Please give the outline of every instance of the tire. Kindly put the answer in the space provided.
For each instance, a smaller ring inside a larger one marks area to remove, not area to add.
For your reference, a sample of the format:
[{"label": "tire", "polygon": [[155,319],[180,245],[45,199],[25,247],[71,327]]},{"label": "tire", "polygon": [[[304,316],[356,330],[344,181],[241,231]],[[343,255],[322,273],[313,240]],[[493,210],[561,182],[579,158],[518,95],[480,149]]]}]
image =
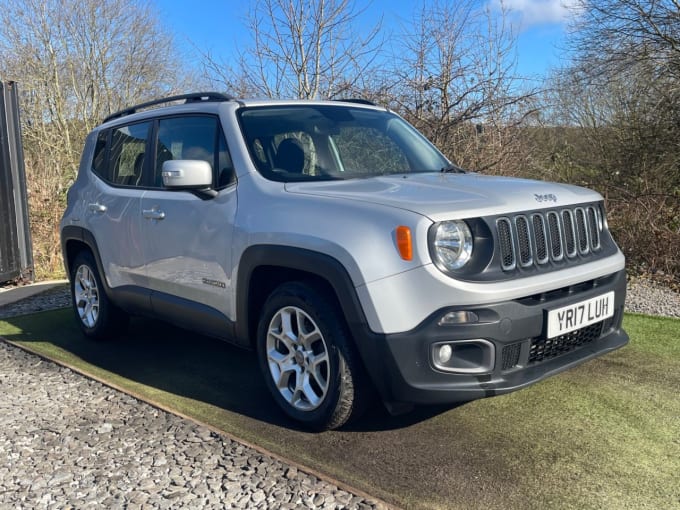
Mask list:
[{"label": "tire", "polygon": [[71,268],[70,285],[73,309],[78,324],[81,330],[86,337],[97,340],[107,340],[116,337],[126,329],[129,320],[129,316],[113,304],[106,294],[97,266],[91,253],[87,251],[81,251],[75,258]]},{"label": "tire", "polygon": [[323,292],[312,285],[300,282],[289,282],[278,287],[265,302],[258,325],[257,348],[259,364],[267,386],[277,403],[287,415],[310,429],[317,430],[336,429],[351,420],[358,418],[365,409],[370,389],[366,379],[366,375],[342,320],[337,310]]}]

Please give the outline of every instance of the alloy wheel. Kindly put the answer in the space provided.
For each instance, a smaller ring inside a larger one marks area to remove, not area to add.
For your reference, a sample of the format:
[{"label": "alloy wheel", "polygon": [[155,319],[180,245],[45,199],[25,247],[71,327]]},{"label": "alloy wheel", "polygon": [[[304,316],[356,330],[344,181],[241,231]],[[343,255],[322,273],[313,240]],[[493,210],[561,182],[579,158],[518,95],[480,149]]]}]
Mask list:
[{"label": "alloy wheel", "polygon": [[328,349],[322,333],[312,318],[301,308],[289,306],[276,311],[270,322],[266,339],[266,347],[267,361],[270,373],[276,387],[287,402],[296,409],[302,411],[312,411],[321,405],[329,390],[330,368]]},{"label": "alloy wheel", "polygon": [[100,305],[99,296],[99,291],[94,273],[87,265],[82,265],[77,268],[74,284],[74,299],[78,314],[83,324],[88,328],[92,328],[96,325],[99,315],[99,309]]}]

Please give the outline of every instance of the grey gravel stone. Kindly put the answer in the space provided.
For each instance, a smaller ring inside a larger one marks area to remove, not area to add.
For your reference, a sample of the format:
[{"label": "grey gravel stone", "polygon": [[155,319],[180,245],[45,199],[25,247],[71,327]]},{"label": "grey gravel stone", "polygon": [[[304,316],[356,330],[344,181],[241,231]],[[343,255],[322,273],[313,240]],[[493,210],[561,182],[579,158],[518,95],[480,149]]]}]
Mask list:
[{"label": "grey gravel stone", "polygon": [[[380,504],[351,494],[317,478],[212,432],[208,429],[153,407],[0,341],[0,508],[128,508],[148,509],[183,508],[259,508],[280,507],[291,502],[297,505],[306,503],[312,508],[329,501],[327,494],[334,494],[336,503],[331,508],[359,508],[360,504],[379,509]],[[296,473],[292,481],[283,473]]]},{"label": "grey gravel stone", "polygon": [[628,285],[628,290],[626,300],[626,310],[632,312],[671,317],[680,318],[680,294],[647,279],[632,279]]}]

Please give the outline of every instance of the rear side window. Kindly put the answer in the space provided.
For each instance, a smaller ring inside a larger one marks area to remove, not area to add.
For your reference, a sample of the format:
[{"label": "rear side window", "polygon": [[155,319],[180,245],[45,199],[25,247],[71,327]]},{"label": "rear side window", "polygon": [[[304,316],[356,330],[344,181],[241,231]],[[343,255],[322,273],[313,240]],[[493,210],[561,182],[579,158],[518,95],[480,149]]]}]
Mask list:
[{"label": "rear side window", "polygon": [[156,147],[156,156],[153,175],[153,187],[162,188],[162,166],[165,161],[172,160],[201,160],[209,163],[213,171],[213,180],[217,188],[224,187],[232,182],[234,173],[231,158],[217,118],[212,116],[184,116],[163,119],[159,119]]},{"label": "rear side window", "polygon": [[108,181],[115,185],[128,186],[143,186],[143,170],[146,159],[146,143],[149,131],[151,127],[151,122],[143,122],[113,129],[111,135],[111,141],[108,160],[109,160]]},{"label": "rear side window", "polygon": [[101,178],[109,181],[108,170],[108,164],[107,166],[105,157],[109,131],[101,131],[98,135],[96,143],[92,165],[92,171]]}]

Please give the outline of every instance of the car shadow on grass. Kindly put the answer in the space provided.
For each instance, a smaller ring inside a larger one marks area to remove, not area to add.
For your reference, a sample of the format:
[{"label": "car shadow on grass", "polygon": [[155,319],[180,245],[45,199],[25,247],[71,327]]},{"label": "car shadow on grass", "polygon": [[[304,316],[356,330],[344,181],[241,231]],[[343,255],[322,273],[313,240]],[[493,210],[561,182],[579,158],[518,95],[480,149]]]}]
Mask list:
[{"label": "car shadow on grass", "polygon": [[[92,366],[136,383],[206,404],[276,426],[302,432],[307,431],[296,422],[286,417],[273,400],[264,383],[254,352],[155,320],[142,318],[133,318],[126,333],[119,338],[107,341],[95,341],[87,339],[80,333],[70,310],[62,310],[6,320],[23,331],[17,335],[6,335],[8,339],[22,343],[47,342]],[[401,429],[450,410],[452,406],[427,406],[394,416],[389,413],[376,397],[376,401],[362,418],[344,427],[346,432],[368,432]]]}]

